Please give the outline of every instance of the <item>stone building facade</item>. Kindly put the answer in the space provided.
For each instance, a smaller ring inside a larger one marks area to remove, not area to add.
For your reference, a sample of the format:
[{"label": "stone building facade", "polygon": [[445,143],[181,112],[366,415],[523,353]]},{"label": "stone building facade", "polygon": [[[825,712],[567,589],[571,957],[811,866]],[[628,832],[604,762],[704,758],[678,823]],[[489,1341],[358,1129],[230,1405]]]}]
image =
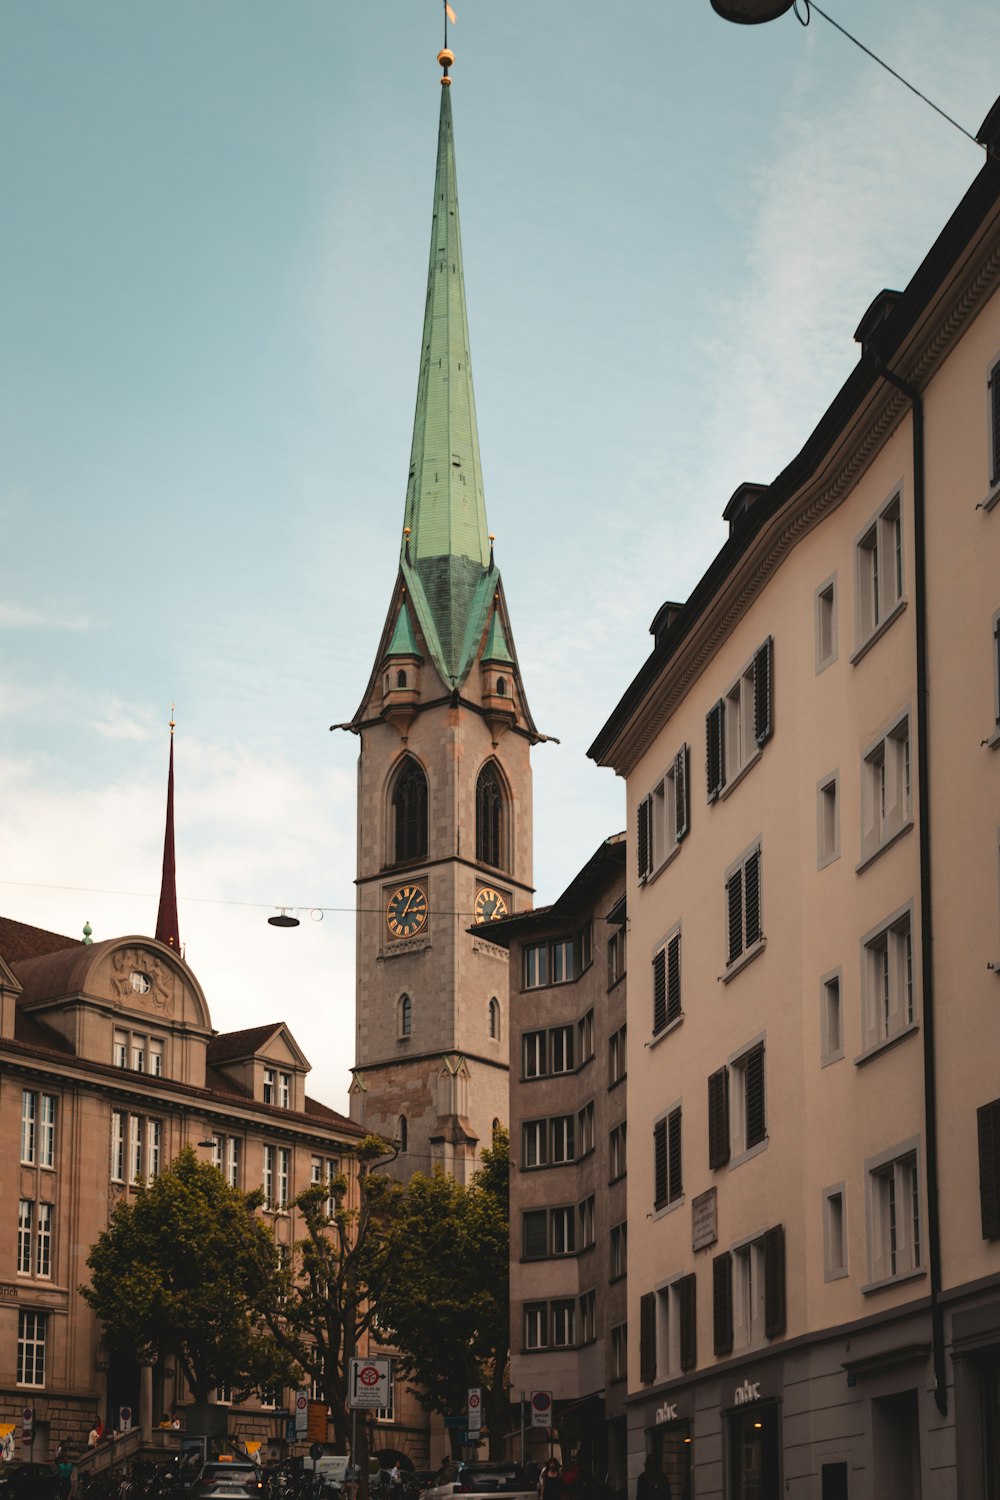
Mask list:
[{"label": "stone building facade", "polygon": [[[177,950],[144,935],[87,943],[0,918],[0,1138],[9,1145],[0,1162],[0,1423],[18,1421],[26,1405],[35,1410],[33,1458],[45,1460],[61,1440],[83,1449],[96,1415],[108,1426],[123,1406],[132,1409],[135,1427],[150,1431],[165,1413],[182,1416],[190,1395],[170,1360],[140,1367],[107,1351],[94,1316],[76,1289],[89,1278],[85,1259],[117,1204],[128,1199],[136,1179],[152,1177],[190,1143],[237,1187],[265,1189],[264,1213],[280,1245],[290,1246],[302,1231],[290,1202],[309,1184],[350,1168],[359,1127],[305,1093],[309,1064],[283,1021],[226,1035],[214,1032],[205,994]],[[231,1413],[231,1433],[266,1439],[283,1437],[288,1392],[280,1392],[270,1409],[255,1401]]]},{"label": "stone building facade", "polygon": [[511,1316],[511,1396],[516,1404],[538,1390],[552,1394],[552,1430],[527,1425],[526,1454],[544,1462],[553,1438],[565,1459],[577,1456],[586,1470],[620,1490],[626,1477],[626,1077],[625,839],[623,834],[605,840],[555,903],[498,922],[494,935],[510,948]]},{"label": "stone building facade", "polygon": [[726,509],[731,536],[684,605],[665,604],[654,622],[654,648],[590,750],[627,780],[629,845],[629,1446],[633,1478],[650,1451],[691,1496],[880,1500],[997,1496],[1000,1479],[1000,727],[1000,100],[980,132],[992,154],[904,291],[880,293],[859,325],[860,361],[802,449],[771,485],[742,484]]}]

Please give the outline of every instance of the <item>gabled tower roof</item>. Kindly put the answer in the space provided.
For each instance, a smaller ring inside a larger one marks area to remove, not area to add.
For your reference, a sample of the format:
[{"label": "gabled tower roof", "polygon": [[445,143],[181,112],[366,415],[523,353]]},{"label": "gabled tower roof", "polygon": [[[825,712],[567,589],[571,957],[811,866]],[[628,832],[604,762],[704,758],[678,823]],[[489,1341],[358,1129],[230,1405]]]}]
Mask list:
[{"label": "gabled tower roof", "polygon": [[401,566],[423,635],[442,679],[457,688],[468,672],[486,620],[497,576],[487,527],[470,358],[462,256],[448,63],[452,56],[445,51],[441,56],[444,67],[425,316],[406,503]]}]

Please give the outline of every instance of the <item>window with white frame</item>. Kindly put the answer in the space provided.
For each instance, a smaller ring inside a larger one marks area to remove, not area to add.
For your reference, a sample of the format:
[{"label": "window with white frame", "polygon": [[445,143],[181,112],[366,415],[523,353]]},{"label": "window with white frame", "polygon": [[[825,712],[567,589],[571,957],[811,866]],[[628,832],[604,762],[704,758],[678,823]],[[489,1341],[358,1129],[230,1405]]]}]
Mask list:
[{"label": "window with white frame", "polygon": [[904,712],[890,726],[864,753],[862,765],[862,818],[861,841],[862,863],[866,862],[896,838],[912,822],[911,754],[909,712]]},{"label": "window with white frame", "polygon": [[652,991],[653,995],[652,1034],[656,1037],[681,1017],[681,933],[677,928],[653,954],[652,965]]},{"label": "window with white frame", "polygon": [[567,1073],[574,1071],[574,1028],[570,1025],[552,1028],[549,1033],[549,1071],[553,1074]]},{"label": "window with white frame", "polygon": [[838,1279],[848,1275],[847,1250],[846,1203],[845,1185],[841,1183],[823,1191],[824,1275],[826,1281]]},{"label": "window with white frame", "polygon": [[241,1142],[239,1138],[215,1134],[213,1138],[212,1155],[213,1163],[222,1174],[229,1186],[240,1187]]},{"label": "window with white frame", "polygon": [[875,1048],[912,1026],[916,1020],[911,912],[908,908],[893,917],[879,929],[864,938],[862,952],[864,999],[864,1052]]},{"label": "window with white frame", "polygon": [[577,1154],[580,1158],[594,1149],[595,1115],[594,1102],[590,1101],[577,1113]]},{"label": "window with white frame", "polygon": [[524,1079],[530,1079],[574,1071],[574,1028],[570,1026],[560,1026],[545,1030],[526,1032],[522,1034],[522,1064]]},{"label": "window with white frame", "polygon": [[725,694],[710,710],[706,718],[707,774],[708,802],[716,801],[727,785],[733,783],[754,760],[773,731],[773,640],[769,636],[745,666]]},{"label": "window with white frame", "polygon": [[23,1308],[18,1314],[18,1330],[16,1382],[19,1387],[43,1388],[46,1382],[46,1351],[47,1313]]},{"label": "window with white frame", "polygon": [[132,1185],[140,1181],[150,1181],[159,1174],[162,1164],[163,1129],[161,1120],[121,1110],[113,1110],[111,1116],[111,1178],[113,1182]]},{"label": "window with white frame", "polygon": [[337,1210],[337,1194],[334,1188],[334,1184],[340,1173],[339,1159],[327,1158],[315,1155],[311,1157],[310,1181],[313,1186],[324,1185],[327,1190],[325,1209],[326,1217],[333,1219]]},{"label": "window with white frame", "polygon": [[523,1312],[523,1332],[524,1346],[526,1350],[542,1349],[548,1347],[548,1304],[544,1302],[524,1303]]},{"label": "window with white frame", "polygon": [[988,408],[989,469],[991,487],[1000,486],[1000,359],[997,359],[990,369],[987,382]]},{"label": "window with white frame", "polygon": [[279,1147],[277,1155],[277,1207],[282,1210],[287,1210],[290,1199],[291,1167],[291,1148]]},{"label": "window with white frame", "polygon": [[572,1206],[560,1206],[547,1209],[527,1210],[522,1214],[523,1255],[526,1260],[574,1254],[576,1250],[576,1208]]},{"label": "window with white frame", "polygon": [[719,1254],[713,1259],[713,1343],[716,1356],[730,1354],[735,1346],[746,1347],[756,1344],[762,1338],[773,1338],[784,1334],[786,1327],[785,1246],[784,1227],[780,1224],[767,1229],[761,1236]]},{"label": "window with white frame", "polygon": [[627,1125],[624,1121],[612,1128],[609,1134],[609,1167],[610,1181],[614,1182],[626,1174],[626,1145]]},{"label": "window with white frame", "polygon": [[820,982],[820,1024],[821,1064],[825,1066],[843,1057],[844,1053],[843,1018],[841,991],[841,972],[838,970],[823,977]]},{"label": "window with white frame", "polygon": [[624,928],[620,927],[607,940],[607,989],[614,987],[626,972],[626,940]]},{"label": "window with white frame", "polygon": [[562,1299],[551,1302],[550,1310],[551,1347],[556,1348],[573,1346],[576,1342],[576,1302],[571,1299]]},{"label": "window with white frame", "polygon": [[579,1297],[579,1344],[584,1345],[593,1341],[596,1336],[596,1291],[588,1290]]},{"label": "window with white frame", "polygon": [[653,1145],[654,1178],[653,1209],[658,1210],[680,1200],[683,1195],[681,1137],[682,1112],[679,1104],[655,1121],[653,1131]]},{"label": "window with white frame", "polygon": [[609,1059],[609,1087],[614,1085],[626,1077],[627,1071],[627,1027],[623,1025],[609,1037],[608,1055]]},{"label": "window with white frame", "polygon": [[33,1267],[33,1238],[34,1202],[29,1199],[19,1199],[19,1206],[16,1270],[18,1275],[31,1275]]},{"label": "window with white frame", "polygon": [[21,1163],[27,1165],[36,1165],[46,1168],[54,1168],[56,1163],[56,1099],[55,1095],[22,1089],[21,1138]]},{"label": "window with white frame", "polygon": [[622,1220],[621,1224],[613,1225],[610,1231],[610,1246],[609,1279],[613,1281],[625,1276],[627,1268],[627,1222]]},{"label": "window with white frame", "polygon": [[655,1296],[655,1328],[650,1355],[656,1362],[655,1379],[662,1380],[678,1374],[695,1364],[695,1311],[696,1281],[694,1275],[690,1274],[675,1279],[667,1285],[657,1289]]},{"label": "window with white frame", "polygon": [[522,1168],[532,1168],[548,1165],[548,1146],[549,1132],[547,1119],[523,1121],[522,1126]]},{"label": "window with white frame", "polygon": [[735,1347],[750,1347],[762,1341],[764,1336],[764,1319],[765,1275],[763,1238],[733,1250],[733,1289],[734,1343]]},{"label": "window with white frame", "polygon": [[838,653],[837,630],[837,582],[835,574],[816,589],[815,598],[815,665],[817,674],[835,661]]},{"label": "window with white frame", "polygon": [[52,1248],[54,1204],[42,1201],[37,1204],[37,1213],[35,1255],[35,1274],[40,1278],[52,1278]]},{"label": "window with white frame", "polygon": [[562,983],[574,979],[576,975],[575,962],[575,944],[573,939],[565,939],[552,942],[550,952],[550,983],[555,984]]},{"label": "window with white frame", "polygon": [[522,987],[524,990],[548,985],[548,944],[543,943],[526,945],[522,949]]},{"label": "window with white frame", "polygon": [[594,1013],[592,1008],[584,1014],[577,1023],[578,1045],[578,1065],[582,1065],[594,1056]]},{"label": "window with white frame", "polygon": [[901,499],[897,492],[882,508],[856,543],[857,628],[859,645],[864,645],[889,619],[904,596],[904,577]]},{"label": "window with white frame", "polygon": [[550,1160],[552,1164],[568,1163],[575,1159],[575,1117],[571,1115],[552,1117],[551,1123],[551,1145]]},{"label": "window with white frame", "polygon": [[759,842],[749,849],[727,870],[725,879],[726,917],[726,964],[729,969],[744,957],[756,952],[763,943],[761,885],[761,846]]},{"label": "window with white frame", "polygon": [[287,1072],[279,1071],[277,1081],[277,1102],[281,1108],[287,1109],[291,1108],[291,1075]]},{"label": "window with white frame", "polygon": [[263,1071],[263,1102],[266,1104],[274,1104],[276,1101],[276,1069],[269,1067],[265,1067]]},{"label": "window with white frame", "polygon": [[822,779],[817,785],[817,865],[820,870],[840,857],[839,772],[835,771]]},{"label": "window with white frame", "polygon": [[262,1186],[265,1209],[272,1210],[275,1206],[276,1149],[273,1145],[264,1144],[262,1155]]},{"label": "window with white frame", "polygon": [[766,1142],[765,1043],[759,1040],[708,1078],[709,1165],[713,1170],[736,1160]]},{"label": "window with white frame", "polygon": [[611,1330],[611,1378],[615,1380],[624,1379],[627,1375],[627,1323],[614,1326]]},{"label": "window with white frame", "polygon": [[922,1269],[922,1241],[918,1155],[916,1141],[866,1162],[870,1276],[872,1283],[880,1283],[907,1276]]},{"label": "window with white frame", "polygon": [[639,805],[637,827],[638,872],[641,883],[653,874],[669,859],[687,833],[689,825],[688,760],[688,747],[685,743],[676,754],[667,770]]},{"label": "window with white frame", "polygon": [[579,1231],[578,1242],[581,1250],[591,1247],[595,1242],[596,1204],[595,1195],[591,1195],[579,1205],[578,1213],[579,1217]]}]

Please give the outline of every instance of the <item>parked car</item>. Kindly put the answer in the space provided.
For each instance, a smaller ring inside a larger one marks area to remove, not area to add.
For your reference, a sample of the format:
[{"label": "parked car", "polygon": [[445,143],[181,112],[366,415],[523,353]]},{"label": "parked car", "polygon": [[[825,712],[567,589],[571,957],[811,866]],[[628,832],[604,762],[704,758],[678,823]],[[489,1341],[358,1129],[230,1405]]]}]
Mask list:
[{"label": "parked car", "polygon": [[204,1463],[197,1472],[190,1489],[192,1500],[247,1500],[248,1496],[256,1495],[261,1488],[260,1472],[255,1464],[245,1461],[225,1461],[213,1460]]},{"label": "parked car", "polygon": [[537,1489],[527,1478],[522,1467],[515,1463],[480,1461],[472,1461],[445,1465],[434,1482],[423,1493],[421,1500],[452,1500],[452,1496],[475,1495],[481,1500],[537,1500]]},{"label": "parked car", "polygon": [[61,1492],[59,1476],[53,1465],[13,1460],[0,1466],[0,1500],[59,1500]]}]

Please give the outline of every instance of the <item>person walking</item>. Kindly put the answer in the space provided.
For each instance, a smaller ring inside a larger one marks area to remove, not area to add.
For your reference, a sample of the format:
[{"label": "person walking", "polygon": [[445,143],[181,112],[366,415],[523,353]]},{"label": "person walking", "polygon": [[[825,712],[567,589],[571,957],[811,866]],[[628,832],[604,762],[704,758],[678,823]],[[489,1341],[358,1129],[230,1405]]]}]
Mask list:
[{"label": "person walking", "polygon": [[539,1483],[539,1492],[540,1500],[562,1500],[561,1474],[559,1461],[552,1456],[548,1461],[540,1476]]},{"label": "person walking", "polygon": [[662,1472],[654,1455],[649,1453],[645,1461],[643,1473],[638,1478],[636,1488],[636,1500],[672,1500],[672,1493],[669,1480]]}]

